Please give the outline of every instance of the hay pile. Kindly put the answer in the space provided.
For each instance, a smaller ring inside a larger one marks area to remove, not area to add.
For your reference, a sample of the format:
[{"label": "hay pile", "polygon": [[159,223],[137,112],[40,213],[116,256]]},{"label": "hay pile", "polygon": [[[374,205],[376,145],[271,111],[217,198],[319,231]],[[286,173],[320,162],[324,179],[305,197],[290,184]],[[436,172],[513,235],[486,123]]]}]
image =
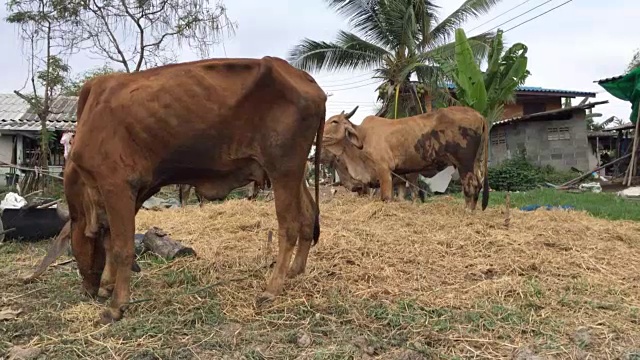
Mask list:
[{"label": "hay pile", "polygon": [[[497,208],[469,215],[460,202],[447,197],[425,205],[398,202],[386,204],[345,194],[321,204],[321,241],[311,252],[306,274],[286,284],[285,291],[274,306],[292,306],[311,299],[320,307],[336,294],[349,299],[364,299],[392,304],[399,299],[409,299],[429,308],[474,309],[481,303],[497,302],[504,305],[535,301],[531,316],[550,317],[563,322],[558,337],[571,336],[571,332],[581,326],[609,323],[621,334],[640,337],[640,328],[627,317],[633,306],[640,306],[640,224],[633,222],[611,222],[593,218],[582,212],[540,210],[533,212],[511,211],[510,229],[504,227],[505,212]],[[276,257],[277,236],[270,247],[266,240],[268,230],[277,231],[274,202],[253,202],[241,200],[215,205],[157,212],[141,212],[136,221],[140,232],[156,224],[197,251],[200,259],[183,261],[204,285],[226,279],[246,279],[225,284],[218,289],[225,314],[241,322],[256,321],[253,299],[263,288],[268,275],[267,266]],[[616,307],[617,311],[607,312],[606,320],[588,304],[568,308],[562,302],[572,297],[580,286],[584,286],[582,296],[604,291],[592,301]],[[525,331],[508,342],[516,347],[528,343],[531,334]],[[604,346],[613,352],[617,345],[607,338],[606,330],[599,328]],[[620,304],[620,298],[628,300],[628,304]]]},{"label": "hay pile", "polygon": [[[463,357],[507,358],[519,354],[519,359],[534,359],[533,354],[556,358],[624,358],[640,347],[640,223],[599,220],[577,211],[511,211],[510,228],[505,228],[503,210],[492,208],[470,215],[463,208],[462,201],[444,197],[426,204],[399,202],[387,204],[347,194],[325,199],[321,205],[321,239],[311,251],[306,273],[286,282],[284,292],[267,310],[255,311],[254,300],[263,290],[277,252],[277,224],[273,202],[239,200],[162,211],[139,211],[136,224],[139,233],[155,225],[197,252],[198,258],[188,257],[165,263],[148,255],[140,261],[143,272],[133,278],[133,304],[120,323],[103,329],[92,323],[103,305],[76,297],[80,285],[75,271],[52,270],[45,281],[50,289],[73,290],[69,295],[51,293],[25,321],[39,331],[19,329],[22,333],[40,333],[43,326],[53,327],[46,335],[23,341],[48,349],[50,355],[60,358],[100,357],[145,358],[257,359],[262,358],[338,359],[349,358],[417,359]],[[31,290],[12,285],[10,294]],[[273,244],[267,243],[267,231],[274,230]],[[41,253],[30,254],[34,265]]]}]

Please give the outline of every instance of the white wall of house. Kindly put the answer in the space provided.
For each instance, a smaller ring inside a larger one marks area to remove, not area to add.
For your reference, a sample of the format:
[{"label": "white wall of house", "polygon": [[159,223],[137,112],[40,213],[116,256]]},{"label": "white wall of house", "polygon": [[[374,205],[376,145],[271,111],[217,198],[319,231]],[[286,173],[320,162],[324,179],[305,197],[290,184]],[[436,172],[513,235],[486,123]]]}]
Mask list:
[{"label": "white wall of house", "polygon": [[[14,135],[0,134],[0,161],[4,163],[11,163],[12,158]],[[5,166],[0,165],[0,184],[6,187],[6,179],[5,174],[9,173],[10,168]]]}]

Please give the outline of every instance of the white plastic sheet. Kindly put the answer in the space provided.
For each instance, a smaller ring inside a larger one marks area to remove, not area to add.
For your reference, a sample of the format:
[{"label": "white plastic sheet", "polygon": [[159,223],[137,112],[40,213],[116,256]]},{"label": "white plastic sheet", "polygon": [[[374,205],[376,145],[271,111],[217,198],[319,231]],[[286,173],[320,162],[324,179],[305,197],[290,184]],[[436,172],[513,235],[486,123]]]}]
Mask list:
[{"label": "white plastic sheet", "polygon": [[10,208],[15,209],[21,208],[26,205],[27,205],[27,201],[22,197],[16,193],[10,191],[0,203],[0,209]]}]

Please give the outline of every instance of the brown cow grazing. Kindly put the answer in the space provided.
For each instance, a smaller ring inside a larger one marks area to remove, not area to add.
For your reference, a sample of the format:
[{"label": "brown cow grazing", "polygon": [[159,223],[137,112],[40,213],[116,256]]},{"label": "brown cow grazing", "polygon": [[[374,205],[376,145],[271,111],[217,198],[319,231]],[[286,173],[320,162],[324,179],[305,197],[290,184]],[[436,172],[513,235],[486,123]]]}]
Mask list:
[{"label": "brown cow grazing", "polygon": [[[466,208],[474,210],[476,206],[480,189],[484,187],[482,207],[483,211],[488,203],[488,184],[487,167],[488,145],[488,128],[484,117],[472,108],[457,106],[453,106],[428,113],[400,119],[389,119],[373,116],[367,116],[359,126],[352,124],[349,119],[359,107],[354,108],[349,114],[342,113],[330,117],[326,122],[323,143],[324,152],[330,152],[342,160],[352,178],[363,183],[371,183],[377,179],[380,184],[382,201],[392,200],[392,172],[401,175],[435,169],[440,170],[452,164],[459,172],[465,198]],[[484,173],[484,185],[478,178]]]},{"label": "brown cow grazing", "polygon": [[[295,68],[280,58],[266,57],[260,59],[213,59],[168,65],[134,73],[110,74],[94,78],[83,85],[78,102],[78,126],[70,156],[73,165],[66,169],[64,185],[70,213],[72,248],[88,294],[112,298],[109,307],[102,313],[101,322],[108,323],[120,319],[130,299],[131,266],[134,255],[135,216],[144,201],[168,184],[188,184],[196,187],[207,200],[222,200],[233,190],[254,181],[262,182],[265,170],[273,186],[278,223],[279,247],[276,266],[263,294],[257,299],[258,305],[271,300],[281,293],[286,276],[296,276],[305,270],[309,249],[319,238],[319,207],[304,182],[304,166],[313,141],[320,142],[324,128],[326,94],[309,74]],[[289,266],[296,243],[298,247],[293,263]],[[314,177],[320,177],[316,160]],[[320,189],[315,181],[317,201]],[[316,146],[318,160],[321,146]]]},{"label": "brown cow grazing", "polygon": [[[369,195],[370,188],[379,188],[380,186],[378,179],[374,177],[370,183],[364,183],[353,178],[349,173],[346,163],[337,156],[329,151],[323,151],[321,155],[321,164],[332,166],[334,168],[340,179],[338,183],[350,191],[357,192],[360,196]],[[406,193],[406,181],[411,184],[409,189],[410,199],[413,200],[418,196],[424,203],[424,191],[416,189],[419,174],[426,177],[432,177],[438,173],[437,167],[433,167],[428,170],[417,173],[412,173],[401,175],[402,179],[396,176],[392,176],[392,186],[398,190],[398,197],[404,201]],[[349,141],[345,139],[344,142]],[[350,116],[349,114],[344,116]]]}]

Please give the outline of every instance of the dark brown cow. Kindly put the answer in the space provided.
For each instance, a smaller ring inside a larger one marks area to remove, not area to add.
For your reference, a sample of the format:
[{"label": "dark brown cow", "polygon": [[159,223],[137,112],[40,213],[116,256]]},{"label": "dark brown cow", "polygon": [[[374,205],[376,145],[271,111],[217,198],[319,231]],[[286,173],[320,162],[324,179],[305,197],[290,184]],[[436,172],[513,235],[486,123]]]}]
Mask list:
[{"label": "dark brown cow", "polygon": [[[311,76],[278,58],[265,57],[261,59],[213,59],[168,65],[134,73],[104,75],[86,82],[81,90],[78,105],[78,124],[74,145],[69,157],[72,163],[66,171],[64,186],[70,212],[72,247],[85,288],[91,295],[112,296],[110,306],[102,313],[101,322],[107,323],[119,320],[129,303],[131,270],[134,253],[135,217],[143,202],[165,186],[173,184],[188,184],[196,187],[207,200],[222,200],[233,190],[254,181],[262,182],[265,170],[273,186],[278,223],[279,249],[275,268],[264,293],[257,299],[258,305],[271,300],[281,293],[287,272],[292,277],[304,272],[310,247],[318,241],[320,233],[318,201],[314,200],[304,182],[305,161],[315,137],[317,143],[321,142],[324,126],[326,95]],[[297,242],[298,248],[293,264],[288,268]],[[319,174],[317,161],[314,168],[317,180]],[[316,200],[320,188],[316,179]],[[316,146],[318,160],[321,146]]]},{"label": "dark brown cow", "polygon": [[[392,172],[400,175],[436,169],[440,170],[451,164],[459,171],[467,208],[474,210],[476,206],[480,189],[484,187],[482,209],[486,208],[488,201],[488,184],[487,167],[488,145],[488,129],[485,119],[480,113],[469,107],[453,106],[428,113],[400,119],[389,119],[373,116],[367,116],[359,126],[348,121],[358,107],[348,114],[344,112],[329,118],[326,122],[323,143],[324,153],[329,152],[343,161],[351,177],[359,182],[367,184],[378,180],[380,184],[382,201],[392,200]],[[484,176],[484,184],[479,180]]]}]

